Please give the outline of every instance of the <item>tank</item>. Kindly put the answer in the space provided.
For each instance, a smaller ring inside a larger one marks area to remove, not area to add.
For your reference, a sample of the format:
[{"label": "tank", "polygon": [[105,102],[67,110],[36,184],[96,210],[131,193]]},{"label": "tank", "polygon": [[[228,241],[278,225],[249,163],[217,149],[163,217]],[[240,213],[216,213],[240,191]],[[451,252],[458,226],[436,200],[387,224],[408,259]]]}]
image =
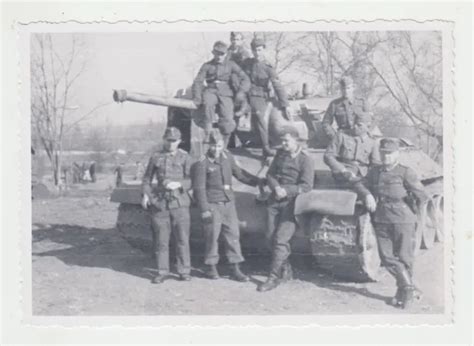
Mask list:
[{"label": "tank", "polygon": [[[304,97],[290,100],[290,112],[295,126],[306,143],[306,150],[315,162],[315,176],[313,190],[298,197],[295,204],[295,216],[298,227],[292,242],[292,252],[309,256],[317,266],[342,279],[361,282],[377,279],[380,263],[375,234],[368,214],[354,192],[335,183],[329,168],[323,161],[324,152],[329,140],[323,132],[321,124],[324,113],[332,99],[323,97]],[[436,241],[443,241],[443,184],[442,168],[407,140],[400,138],[401,154],[400,161],[416,170],[430,195],[430,200],[426,207],[419,211],[417,227],[417,249],[429,249]],[[180,129],[183,135],[181,146],[197,160],[206,150],[202,143],[204,132],[202,128],[203,111],[196,107],[185,90],[181,91],[173,99],[118,90],[112,95],[116,102],[137,102],[168,107],[168,126],[174,126]],[[133,246],[145,251],[151,251],[152,237],[151,222],[148,213],[141,208],[141,185],[126,183],[112,192],[111,201],[119,203],[117,223],[117,228],[123,238]],[[265,253],[269,249],[264,239],[265,219],[265,203],[258,198],[255,189],[234,180],[233,186],[240,223],[242,248],[248,253]],[[238,119],[239,125],[231,142],[231,151],[238,162],[250,172],[259,176],[264,176],[269,164],[262,161],[259,139],[246,125],[248,119]],[[279,127],[288,123],[273,100],[268,105],[270,139],[275,138]],[[197,208],[191,206],[192,224],[191,241],[202,242],[203,238]],[[371,131],[374,137],[384,138],[375,126]]]}]

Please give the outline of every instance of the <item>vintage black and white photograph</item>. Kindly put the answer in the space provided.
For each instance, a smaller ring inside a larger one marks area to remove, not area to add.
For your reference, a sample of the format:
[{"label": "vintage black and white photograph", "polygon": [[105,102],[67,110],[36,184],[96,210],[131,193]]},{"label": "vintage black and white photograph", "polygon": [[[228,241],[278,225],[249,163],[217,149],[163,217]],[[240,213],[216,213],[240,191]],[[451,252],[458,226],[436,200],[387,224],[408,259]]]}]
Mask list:
[{"label": "vintage black and white photograph", "polygon": [[30,58],[32,251],[32,312],[34,316],[169,315],[261,315],[444,314],[446,308],[447,276],[444,220],[443,127],[443,32],[435,30],[360,30],[282,31],[240,30],[237,24],[235,30],[138,32],[34,32],[29,35]]}]

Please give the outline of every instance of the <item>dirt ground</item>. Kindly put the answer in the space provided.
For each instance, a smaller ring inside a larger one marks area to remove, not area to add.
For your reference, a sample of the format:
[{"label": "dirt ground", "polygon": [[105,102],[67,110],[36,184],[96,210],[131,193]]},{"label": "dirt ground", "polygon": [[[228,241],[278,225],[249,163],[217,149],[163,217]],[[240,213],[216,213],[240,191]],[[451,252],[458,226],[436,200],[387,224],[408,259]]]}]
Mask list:
[{"label": "dirt ground", "polygon": [[[230,280],[225,264],[219,268],[223,278],[217,281],[203,279],[201,270],[202,260],[201,256],[193,256],[192,282],[182,282],[173,278],[160,285],[153,285],[150,280],[155,273],[152,256],[134,249],[118,236],[115,226],[118,205],[108,201],[108,189],[80,193],[80,188],[66,196],[45,200],[33,200],[32,255],[33,311],[34,315],[165,315],[210,314],[230,315],[241,314],[300,314],[421,313],[430,314],[443,312],[443,247],[441,243],[429,250],[422,250],[418,256],[415,269],[417,285],[424,291],[424,298],[408,311],[399,310],[389,305],[387,301],[395,292],[394,280],[384,271],[379,282],[359,283],[342,282],[307,265],[301,258],[293,257],[292,262],[296,269],[295,280],[280,286],[273,291],[262,293],[256,291],[257,284],[264,281],[269,258],[247,255],[243,270],[253,278],[249,283],[240,283]],[[99,182],[97,186],[108,187],[108,183]]]}]

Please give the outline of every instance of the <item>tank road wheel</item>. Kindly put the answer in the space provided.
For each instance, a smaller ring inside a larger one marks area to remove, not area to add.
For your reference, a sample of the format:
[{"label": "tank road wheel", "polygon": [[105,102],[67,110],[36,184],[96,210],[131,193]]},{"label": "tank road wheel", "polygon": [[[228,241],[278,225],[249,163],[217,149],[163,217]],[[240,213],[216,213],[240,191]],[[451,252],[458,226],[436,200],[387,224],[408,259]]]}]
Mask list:
[{"label": "tank road wheel", "polygon": [[434,216],[436,220],[437,227],[436,228],[436,232],[435,241],[439,242],[443,242],[444,238],[444,197],[441,195],[436,195],[438,196],[434,196],[433,200],[434,210]]},{"label": "tank road wheel", "polygon": [[376,281],[378,276],[381,263],[380,257],[379,256],[377,240],[373,226],[371,222],[370,215],[369,213],[364,213],[359,218],[359,241],[361,249],[361,252],[359,257],[363,271],[366,275],[367,279]]},{"label": "tank road wheel", "polygon": [[[437,222],[435,215],[435,207],[432,199],[431,199],[422,206],[418,216],[417,229],[417,241],[420,241],[420,245],[422,249],[429,249],[433,247],[435,241]],[[417,249],[419,248],[417,245]]]},{"label": "tank road wheel", "polygon": [[151,253],[152,251],[153,234],[151,226],[151,221],[149,213],[140,206],[141,205],[126,203],[121,203],[118,210],[118,214],[116,226],[121,237],[132,247],[147,253]]}]

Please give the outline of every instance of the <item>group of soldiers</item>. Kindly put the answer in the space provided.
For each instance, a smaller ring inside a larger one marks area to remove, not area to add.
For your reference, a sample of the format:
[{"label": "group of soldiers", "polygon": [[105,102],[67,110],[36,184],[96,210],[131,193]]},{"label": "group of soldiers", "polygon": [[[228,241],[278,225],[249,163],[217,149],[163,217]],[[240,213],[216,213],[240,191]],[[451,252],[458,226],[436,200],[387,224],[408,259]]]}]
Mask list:
[{"label": "group of soldiers", "polygon": [[205,115],[205,126],[206,137],[210,134],[213,124],[217,117],[217,125],[223,137],[226,147],[230,136],[236,127],[234,117],[239,117],[251,111],[253,124],[258,130],[264,156],[274,156],[276,152],[270,145],[268,133],[268,120],[265,115],[272,87],[278,107],[282,110],[284,115],[289,119],[288,104],[288,96],[274,69],[265,57],[266,44],[262,38],[255,37],[251,42],[252,58],[243,45],[243,34],[239,32],[231,32],[231,47],[221,41],[217,41],[213,46],[213,59],[203,64],[198,73],[192,85],[193,102],[198,106],[203,106]]},{"label": "group of soldiers", "polygon": [[[285,94],[271,66],[258,58],[258,50],[266,48],[263,41],[256,39],[252,40],[253,59],[246,57],[233,47],[229,50],[221,41],[214,45],[215,59],[203,65],[194,84],[195,98],[198,104],[202,98],[210,120],[214,116],[215,106],[219,106],[222,114],[218,121],[219,129],[208,127],[205,142],[209,150],[195,163],[186,151],[179,149],[181,134],[178,128],[168,127],[164,134],[164,147],[150,158],[143,179],[143,208],[150,210],[154,235],[154,249],[158,273],[152,282],[161,284],[169,275],[169,241],[171,232],[175,232],[177,268],[180,280],[189,281],[191,268],[189,238],[191,225],[190,216],[191,195],[199,208],[205,240],[204,273],[210,279],[220,279],[217,267],[219,260],[218,240],[221,235],[224,242],[226,258],[231,267],[231,278],[241,282],[249,281],[249,277],[242,271],[239,264],[244,261],[239,238],[239,224],[232,184],[232,177],[250,186],[268,186],[272,192],[266,201],[267,219],[265,234],[271,245],[272,258],[266,281],[258,286],[258,291],[269,291],[292,278],[292,268],[289,261],[291,251],[290,242],[296,230],[294,211],[296,196],[312,190],[315,180],[313,159],[303,148],[299,132],[291,124],[280,129],[280,145],[277,151],[269,147],[267,129],[260,120],[261,110],[267,102],[268,82],[272,82],[283,108],[286,104]],[[419,293],[413,282],[413,268],[415,245],[416,208],[426,202],[428,198],[421,183],[412,169],[399,163],[399,139],[383,139],[379,142],[370,135],[372,118],[363,101],[353,97],[353,81],[348,78],[341,78],[342,96],[330,103],[323,120],[324,130],[331,140],[324,157],[336,181],[358,193],[367,210],[371,212],[382,262],[396,279],[397,291],[392,301],[395,306],[407,308]],[[237,91],[240,110],[250,105],[262,139],[264,154],[274,156],[265,178],[256,176],[241,168],[226,147],[228,136],[233,130],[233,84],[236,80],[240,85]],[[240,54],[241,58],[226,59],[226,54]],[[249,73],[243,72],[238,63],[243,63]],[[202,89],[204,79],[208,85]],[[155,177],[157,186],[152,185]],[[335,120],[337,129],[332,126]]]}]

